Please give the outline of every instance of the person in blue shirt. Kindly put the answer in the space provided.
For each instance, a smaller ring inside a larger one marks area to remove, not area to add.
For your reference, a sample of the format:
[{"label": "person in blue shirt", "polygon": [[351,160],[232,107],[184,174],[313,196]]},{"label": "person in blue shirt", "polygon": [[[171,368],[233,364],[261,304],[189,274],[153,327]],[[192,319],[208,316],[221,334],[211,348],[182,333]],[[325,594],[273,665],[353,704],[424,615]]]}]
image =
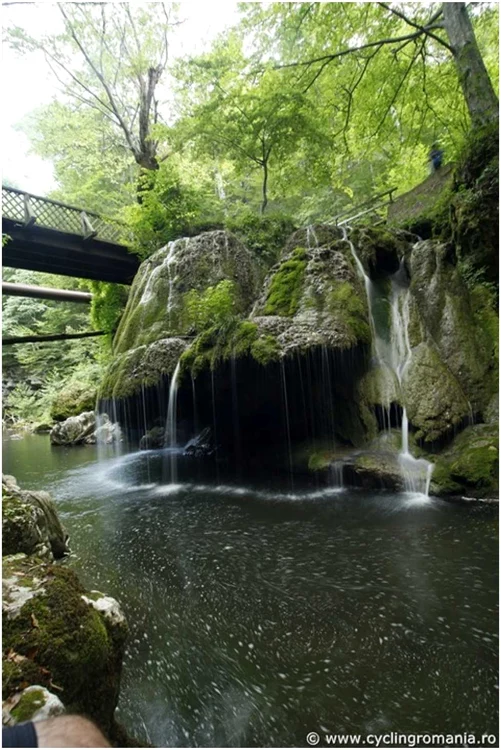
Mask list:
[{"label": "person in blue shirt", "polygon": [[434,143],[431,149],[429,156],[432,166],[432,171],[434,172],[438,171],[441,167],[443,159],[443,150],[439,148],[438,144]]}]

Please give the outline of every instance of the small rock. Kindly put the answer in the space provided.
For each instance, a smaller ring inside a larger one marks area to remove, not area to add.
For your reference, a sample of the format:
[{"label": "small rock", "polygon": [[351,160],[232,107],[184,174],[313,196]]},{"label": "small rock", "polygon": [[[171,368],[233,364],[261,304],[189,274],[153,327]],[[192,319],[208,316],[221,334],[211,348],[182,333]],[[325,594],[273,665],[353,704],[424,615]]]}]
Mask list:
[{"label": "small rock", "polygon": [[4,726],[13,726],[19,723],[30,721],[35,722],[44,720],[65,713],[65,707],[59,698],[44,687],[39,685],[32,685],[20,692],[16,693],[3,702],[2,709],[2,722]]}]

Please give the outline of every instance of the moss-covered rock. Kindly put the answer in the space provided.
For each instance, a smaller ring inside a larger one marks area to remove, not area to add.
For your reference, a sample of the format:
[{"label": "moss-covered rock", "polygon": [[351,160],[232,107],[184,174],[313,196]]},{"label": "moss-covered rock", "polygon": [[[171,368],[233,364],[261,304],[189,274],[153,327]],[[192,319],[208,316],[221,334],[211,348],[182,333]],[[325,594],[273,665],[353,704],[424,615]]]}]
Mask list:
[{"label": "moss-covered rock", "polygon": [[19,553],[32,554],[50,560],[64,556],[68,552],[67,541],[67,535],[64,531],[57,515],[54,503],[48,493],[24,491],[20,489],[14,477],[4,475],[2,479],[2,529],[3,551],[7,555]]},{"label": "moss-covered rock", "polygon": [[319,225],[295,232],[288,242],[280,262],[271,269],[265,281],[262,293],[254,306],[250,319],[257,324],[259,334],[264,336],[271,335],[276,340],[282,357],[296,352],[305,352],[316,347],[326,347],[334,349],[348,349],[369,344],[371,336],[367,302],[363,281],[358,272],[348,244],[343,238],[341,230],[335,227]]},{"label": "moss-covered rock", "polygon": [[[28,685],[39,685],[58,694],[67,711],[89,716],[108,734],[113,727],[115,707],[117,703],[124,646],[127,630],[123,615],[117,619],[102,611],[93,602],[98,603],[102,595],[91,601],[74,572],[64,567],[51,565],[23,555],[3,558],[3,643],[5,655],[3,665],[3,696],[8,698]],[[24,600],[20,598],[19,591],[25,591]]]},{"label": "moss-covered rock", "polygon": [[221,230],[203,233],[195,237],[183,238],[170,243],[143,262],[134,280],[126,308],[114,340],[112,361],[105,374],[99,393],[100,400],[125,398],[139,392],[142,387],[156,384],[165,376],[172,374],[181,355],[190,342],[185,338],[193,334],[193,324],[187,308],[190,293],[203,291],[210,287],[216,288],[224,279],[232,282],[232,302],[234,315],[243,317],[249,309],[254,298],[261,275],[257,261],[232,233]]},{"label": "moss-covered rock", "polygon": [[416,428],[416,439],[426,443],[433,443],[446,437],[470,415],[470,406],[457,380],[444,364],[432,345],[423,342],[412,351],[412,358],[404,377],[403,388],[403,397],[410,423]]},{"label": "moss-covered rock", "polygon": [[172,375],[181,356],[189,344],[188,340],[176,337],[172,338],[161,339],[149,345],[135,348],[114,357],[112,363],[107,370],[100,388],[99,397],[101,402],[111,399],[122,399],[140,392],[141,388],[156,384],[165,376]]},{"label": "moss-covered rock", "polygon": [[455,171],[450,201],[449,222],[453,240],[459,258],[467,262],[471,268],[483,273],[485,279],[493,283],[498,284],[499,264],[499,142],[498,122],[488,126],[471,132],[459,160]]},{"label": "moss-covered rock", "polygon": [[492,425],[474,425],[466,428],[440,456],[435,459],[435,466],[432,477],[432,493],[440,496],[453,495],[464,495],[476,497],[498,497],[499,438],[497,427]]},{"label": "moss-covered rock", "polygon": [[185,295],[192,290],[201,291],[226,279],[233,281],[235,292],[235,311],[243,314],[249,309],[256,291],[259,276],[253,256],[231,233],[223,231],[205,232],[193,238],[182,238],[170,243],[146,260],[141,266],[132,286],[127,306],[114,339],[114,353],[118,355],[141,346],[148,346],[162,339],[188,333],[190,324],[186,319]]},{"label": "moss-covered rock", "polygon": [[40,685],[31,685],[20,692],[15,693],[2,703],[2,723],[6,726],[13,726],[16,724],[31,721],[35,722],[47,719],[65,713],[64,705],[56,695]]},{"label": "moss-covered rock", "polygon": [[372,279],[383,277],[397,272],[402,259],[409,255],[412,242],[418,241],[418,237],[403,230],[390,231],[385,227],[367,227],[355,228],[352,233],[351,238],[357,250],[357,254],[361,261],[368,276]]},{"label": "moss-covered rock", "polygon": [[55,421],[64,421],[70,417],[77,416],[84,412],[94,411],[97,393],[96,388],[86,384],[72,383],[62,389],[51,404],[50,413],[51,418]]},{"label": "moss-covered rock", "polygon": [[422,338],[433,345],[442,362],[459,384],[474,413],[481,414],[497,390],[497,375],[496,346],[490,319],[488,327],[476,315],[475,304],[456,266],[454,252],[450,245],[432,241],[418,242],[413,248],[410,261],[411,282],[410,291],[421,325]]},{"label": "moss-covered rock", "polygon": [[364,452],[354,458],[354,460],[347,465],[346,473],[354,479],[354,483],[359,484],[364,487],[397,490],[401,490],[404,485],[403,478],[396,454],[389,452]]}]

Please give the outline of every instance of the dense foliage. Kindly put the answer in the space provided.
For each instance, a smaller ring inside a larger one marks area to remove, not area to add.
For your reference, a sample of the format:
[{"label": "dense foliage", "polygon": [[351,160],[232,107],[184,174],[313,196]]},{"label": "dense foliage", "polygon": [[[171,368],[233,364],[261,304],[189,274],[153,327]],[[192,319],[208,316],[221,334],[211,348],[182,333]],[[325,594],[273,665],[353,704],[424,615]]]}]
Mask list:
[{"label": "dense foliage", "polygon": [[[124,222],[123,238],[142,259],[176,237],[223,225],[235,233],[269,267],[277,261],[286,236],[297,226],[330,219],[391,187],[404,193],[424,179],[429,171],[428,154],[434,142],[444,149],[446,162],[458,158],[474,118],[458,60],[440,4],[306,3],[241,3],[237,24],[217,37],[203,53],[167,61],[176,8],[167,4],[147,4],[137,9],[129,4],[60,4],[61,28],[52,34],[30,36],[20,25],[7,31],[10,44],[25,55],[40,49],[62,87],[57,99],[35,110],[22,125],[36,153],[52,161],[58,186],[54,197]],[[125,303],[125,290],[108,284],[80,282],[95,294],[91,312],[56,303],[10,298],[4,304],[4,332],[84,330],[90,326],[112,332],[116,327]],[[60,367],[67,376],[96,357],[110,342],[20,346],[6,355],[7,367],[31,368],[49,382]],[[467,7],[480,53],[494,87],[498,81],[498,5],[480,2]],[[15,272],[16,280],[36,280],[27,272]]]}]

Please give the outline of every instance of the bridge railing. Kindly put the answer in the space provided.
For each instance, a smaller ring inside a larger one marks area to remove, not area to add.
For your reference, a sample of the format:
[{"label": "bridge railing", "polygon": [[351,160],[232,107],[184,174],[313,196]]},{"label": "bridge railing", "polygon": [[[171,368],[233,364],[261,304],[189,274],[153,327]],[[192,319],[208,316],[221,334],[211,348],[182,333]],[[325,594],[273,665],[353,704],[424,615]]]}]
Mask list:
[{"label": "bridge railing", "polygon": [[338,226],[342,226],[356,221],[365,216],[388,206],[394,202],[393,193],[398,189],[395,187],[379,194],[368,200],[340,214],[334,219],[334,223]]},{"label": "bridge railing", "polygon": [[82,210],[55,200],[30,194],[12,187],[2,186],[2,217],[18,222],[26,227],[35,225],[81,236],[85,239],[96,238],[100,240],[117,244],[123,244],[122,236],[123,228],[118,224],[95,213]]}]

